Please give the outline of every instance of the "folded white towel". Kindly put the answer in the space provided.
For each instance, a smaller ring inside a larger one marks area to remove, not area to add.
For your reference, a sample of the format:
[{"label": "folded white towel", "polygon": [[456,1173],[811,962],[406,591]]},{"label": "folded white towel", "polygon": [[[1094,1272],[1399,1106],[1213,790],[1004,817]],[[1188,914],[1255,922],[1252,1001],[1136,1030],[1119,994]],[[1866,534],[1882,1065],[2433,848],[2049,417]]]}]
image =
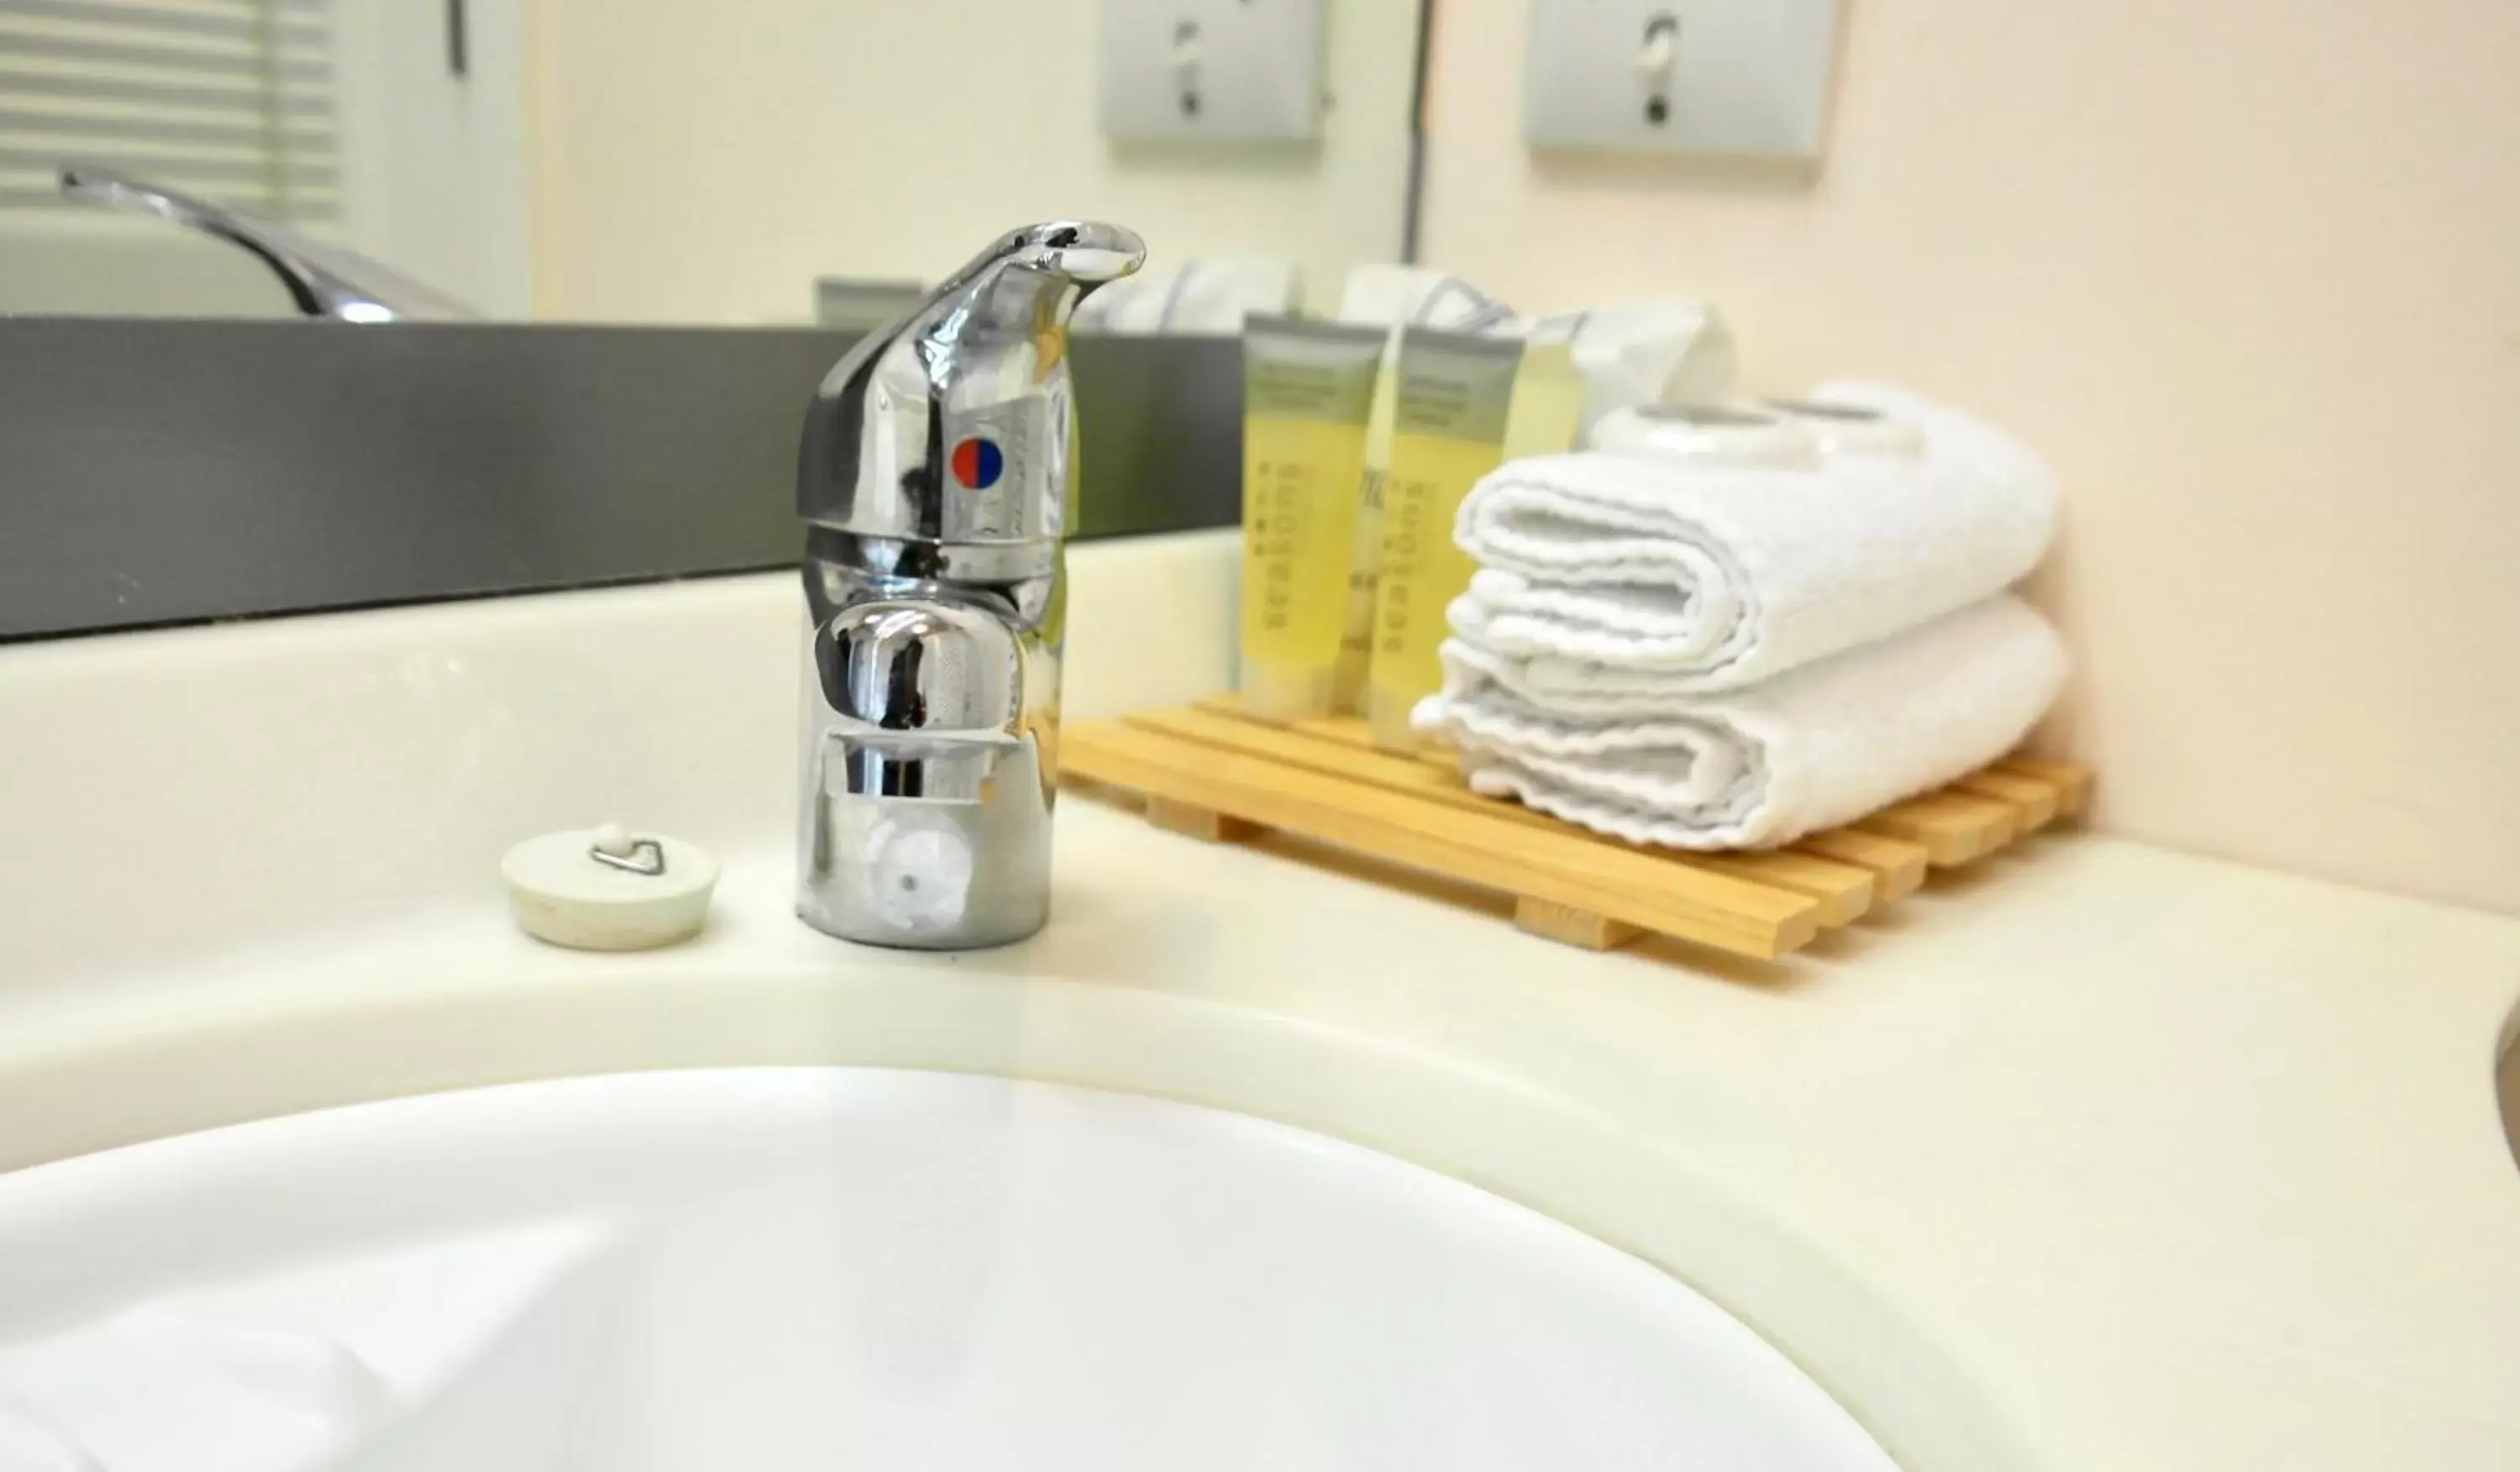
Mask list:
[{"label": "folded white towel", "polygon": [[1446,686],[1415,712],[1416,724],[1460,747],[1470,786],[1629,841],[1698,850],[1773,847],[1850,820],[1981,767],[2017,745],[2047,711],[2060,690],[2066,667],[2059,641],[2039,615],[2010,595],[1999,595],[1878,643],[1822,660],[1753,688],[1663,706],[1660,713],[1618,720],[1585,719],[1519,684],[1516,663],[1459,638],[1443,644]]},{"label": "folded white towel", "polygon": [[1736,689],[1979,602],[2032,571],[2053,536],[2060,497],[2052,476],[2031,452],[1988,426],[1892,388],[1837,384],[1814,396],[1910,418],[1924,432],[1921,456],[1841,455],[1815,470],[1732,468],[1590,452],[1516,460],[1485,478],[1462,502],[1456,540],[1484,568],[1451,611],[1455,628],[1492,653],[1521,662],[1520,682],[1536,692],[1612,694],[1633,685],[1653,697]]}]

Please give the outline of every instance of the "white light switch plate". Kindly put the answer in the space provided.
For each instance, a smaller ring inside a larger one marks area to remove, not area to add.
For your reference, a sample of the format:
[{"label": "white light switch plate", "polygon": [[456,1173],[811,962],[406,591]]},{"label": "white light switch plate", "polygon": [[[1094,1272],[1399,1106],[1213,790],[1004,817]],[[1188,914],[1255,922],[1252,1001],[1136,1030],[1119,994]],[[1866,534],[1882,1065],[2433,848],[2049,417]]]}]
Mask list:
[{"label": "white light switch plate", "polygon": [[1304,141],[1316,138],[1323,110],[1324,0],[1102,0],[1100,46],[1101,121],[1106,136],[1127,141]]},{"label": "white light switch plate", "polygon": [[[1534,0],[1526,78],[1525,134],[1535,148],[1660,152],[1729,158],[1817,160],[1822,152],[1844,0]],[[1656,35],[1665,38],[1660,54],[1648,54]]]}]

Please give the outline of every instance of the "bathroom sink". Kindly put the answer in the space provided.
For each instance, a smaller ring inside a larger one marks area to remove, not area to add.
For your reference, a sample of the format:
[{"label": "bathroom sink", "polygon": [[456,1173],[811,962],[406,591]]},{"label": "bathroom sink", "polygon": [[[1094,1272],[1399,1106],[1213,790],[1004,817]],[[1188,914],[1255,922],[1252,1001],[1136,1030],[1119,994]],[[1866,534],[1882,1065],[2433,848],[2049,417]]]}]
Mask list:
[{"label": "bathroom sink", "polygon": [[1462,1183],[1345,1143],[1222,1112],[1040,1083],[863,1069],[756,1069],[612,1076],[428,1096],[273,1120],[89,1156],[0,1177],[0,1467],[208,1472],[327,1469],[1051,1469],[1762,1467],[1777,1472],[1886,1471],[1891,1460],[1831,1399],[1755,1333],[1678,1281],[1573,1229]]}]

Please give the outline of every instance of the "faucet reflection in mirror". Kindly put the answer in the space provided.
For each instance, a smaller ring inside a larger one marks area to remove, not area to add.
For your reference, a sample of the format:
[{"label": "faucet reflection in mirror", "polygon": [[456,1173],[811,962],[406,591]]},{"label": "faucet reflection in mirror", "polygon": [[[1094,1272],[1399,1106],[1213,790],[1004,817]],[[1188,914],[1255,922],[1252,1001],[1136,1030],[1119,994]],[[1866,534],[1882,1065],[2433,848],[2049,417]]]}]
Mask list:
[{"label": "faucet reflection in mirror", "polygon": [[797,506],[809,529],[803,574],[813,629],[806,668],[800,796],[798,915],[813,927],[844,939],[895,946],[950,950],[1012,943],[1047,923],[1064,591],[1061,541],[1072,488],[1074,418],[1067,360],[1067,322],[1085,295],[1139,268],[1146,249],[1134,233],[1102,223],[1051,222],[1011,233],[952,276],[893,327],[866,339],[831,371],[807,414],[800,453]]},{"label": "faucet reflection in mirror", "polygon": [[301,316],[373,325],[400,321],[468,321],[476,315],[470,307],[365,255],[340,247],[322,244],[280,225],[230,209],[160,184],[104,167],[65,162],[59,170],[59,188],[65,199],[153,215],[201,234],[234,244],[264,262],[278,277]]}]

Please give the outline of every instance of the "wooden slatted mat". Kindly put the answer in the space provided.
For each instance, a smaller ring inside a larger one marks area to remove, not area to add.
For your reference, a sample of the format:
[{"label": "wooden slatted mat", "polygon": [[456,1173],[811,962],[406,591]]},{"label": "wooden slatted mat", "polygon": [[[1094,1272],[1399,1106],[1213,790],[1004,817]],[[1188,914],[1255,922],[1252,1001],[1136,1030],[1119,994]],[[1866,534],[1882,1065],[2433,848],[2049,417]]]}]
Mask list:
[{"label": "wooden slatted mat", "polygon": [[2065,763],[2012,758],[1946,787],[1778,851],[1701,854],[1629,845],[1466,788],[1449,754],[1397,755],[1374,750],[1363,720],[1341,718],[1275,723],[1249,716],[1231,696],[1066,729],[1059,748],[1062,772],[1098,786],[1141,795],[1153,824],[1212,842],[1235,842],[1271,829],[1511,895],[1521,929],[1569,943],[1606,950],[1654,933],[1768,960],[1915,892],[1929,868],[1966,865],[2050,824],[2078,817],[2088,799],[2090,775]]}]

